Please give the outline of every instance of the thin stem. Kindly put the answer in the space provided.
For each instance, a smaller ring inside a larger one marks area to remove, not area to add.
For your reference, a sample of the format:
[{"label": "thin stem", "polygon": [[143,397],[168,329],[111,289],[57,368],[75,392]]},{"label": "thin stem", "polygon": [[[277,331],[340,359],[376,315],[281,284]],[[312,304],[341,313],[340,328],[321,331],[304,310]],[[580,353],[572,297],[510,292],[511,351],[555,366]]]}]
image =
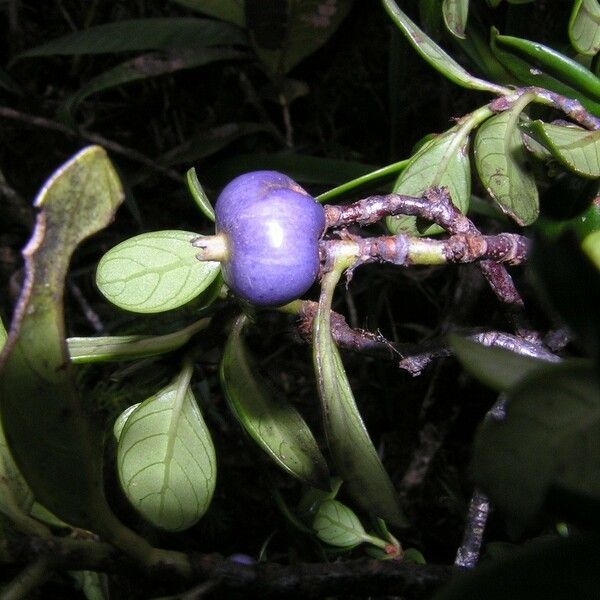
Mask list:
[{"label": "thin stem", "polygon": [[366,184],[373,183],[401,172],[410,163],[410,157],[376,170],[331,189],[315,197],[317,201],[323,203]]},{"label": "thin stem", "polygon": [[227,260],[229,255],[228,241],[226,236],[222,233],[217,233],[216,235],[210,236],[201,236],[192,240],[192,245],[195,247],[200,248],[200,252],[195,256],[202,261],[214,261],[223,262]]}]

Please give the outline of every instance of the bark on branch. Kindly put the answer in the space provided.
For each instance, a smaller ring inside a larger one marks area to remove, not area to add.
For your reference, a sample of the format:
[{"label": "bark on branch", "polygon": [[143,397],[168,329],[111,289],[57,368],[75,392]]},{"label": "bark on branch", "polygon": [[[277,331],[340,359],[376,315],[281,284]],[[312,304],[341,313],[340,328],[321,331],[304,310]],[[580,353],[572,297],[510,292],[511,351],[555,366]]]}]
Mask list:
[{"label": "bark on branch", "polygon": [[408,600],[428,597],[451,577],[454,568],[443,565],[424,565],[367,559],[360,559],[326,563],[301,563],[290,565],[271,563],[260,563],[253,565],[243,565],[217,554],[191,554],[187,557],[191,566],[191,578],[177,572],[172,565],[158,565],[150,572],[141,573],[130,559],[108,544],[97,541],[55,537],[49,540],[34,538],[23,538],[18,542],[5,543],[0,549],[0,561],[23,564],[34,563],[45,557],[51,557],[52,568],[56,570],[86,570],[140,577],[147,585],[160,584],[162,588],[166,584],[175,589],[181,589],[207,581],[212,582],[210,598],[320,598],[332,595],[341,597],[361,595],[398,595]]}]

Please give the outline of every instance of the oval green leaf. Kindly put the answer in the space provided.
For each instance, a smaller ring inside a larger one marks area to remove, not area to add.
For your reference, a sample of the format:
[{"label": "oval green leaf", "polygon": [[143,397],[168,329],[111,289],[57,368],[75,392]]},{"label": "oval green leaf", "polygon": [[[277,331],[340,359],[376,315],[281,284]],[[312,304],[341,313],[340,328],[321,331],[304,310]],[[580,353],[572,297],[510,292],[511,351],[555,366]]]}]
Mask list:
[{"label": "oval green leaf", "polygon": [[444,0],[442,6],[442,11],[445,24],[449,31],[456,37],[464,39],[468,16],[469,4],[469,0]]},{"label": "oval green leaf", "polygon": [[17,58],[64,55],[96,54],[156,50],[164,51],[226,45],[231,44],[239,45],[247,43],[246,35],[236,27],[210,19],[170,17],[166,18],[147,18],[119,21],[92,27],[66,35],[21,53]]},{"label": "oval green leaf", "polygon": [[543,146],[568,169],[584,177],[595,178],[600,177],[600,131],[590,131],[574,125],[567,126],[550,124],[538,120],[524,125],[522,129],[529,135]]},{"label": "oval green leaf", "polygon": [[596,0],[576,0],[570,18],[568,30],[571,43],[576,50],[580,53],[593,56],[600,50],[600,6]]},{"label": "oval green leaf", "polygon": [[245,24],[244,13],[244,4],[239,0],[173,0],[177,3],[188,8],[201,12],[215,18],[230,22],[241,27]]},{"label": "oval green leaf", "polygon": [[514,386],[522,379],[536,370],[549,365],[547,361],[510,351],[502,348],[483,346],[485,345],[454,335],[450,337],[450,342],[456,356],[466,370],[483,383],[499,392],[506,391]]},{"label": "oval green leaf", "polygon": [[327,499],[320,504],[313,522],[313,528],[318,538],[327,544],[338,547],[349,548],[360,544],[366,540],[367,535],[361,523],[358,518],[352,510],[340,502],[332,499]]},{"label": "oval green leaf", "polygon": [[414,48],[430,65],[447,78],[458,85],[471,89],[486,91],[496,94],[502,94],[507,92],[506,88],[490,82],[474,77],[461,66],[409,19],[405,13],[401,11],[394,0],[383,0],[383,4],[390,17],[403,33]]},{"label": "oval green leaf", "polygon": [[326,435],[331,455],[338,473],[345,483],[345,488],[357,504],[367,511],[399,527],[406,526],[407,522],[400,509],[394,487],[379,458],[357,408],[340,355],[331,335],[330,315],[333,293],[344,266],[337,264],[335,269],[324,276],[317,314],[314,321],[313,348],[313,359],[322,406]]},{"label": "oval green leaf", "polygon": [[246,318],[241,315],[235,322],[224,350],[220,371],[222,386],[230,409],[247,433],[279,466],[291,475],[314,487],[329,491],[329,480],[327,464],[320,451],[313,435],[305,421],[292,405],[273,393],[265,380],[259,375],[249,356],[244,342],[242,333]]},{"label": "oval green leaf", "polygon": [[[16,308],[9,338],[1,355],[0,398],[3,423],[13,458],[37,499],[64,520],[75,525],[101,531],[110,538],[116,521],[105,500],[102,486],[100,441],[86,415],[71,373],[66,345],[62,303],[65,279],[71,255],[82,241],[107,225],[112,219],[123,197],[120,181],[104,150],[96,145],[84,149],[54,173],[37,196],[36,206],[41,209],[33,236],[23,253],[26,261],[26,282]],[[143,540],[135,543],[141,549]]]},{"label": "oval green leaf", "polygon": [[481,125],[476,135],[474,146],[474,155],[479,176],[484,186],[503,211],[521,225],[529,225],[537,219],[539,212],[539,201],[538,192],[534,176],[527,168],[527,156],[517,123],[524,104],[519,101],[509,110],[491,117]]},{"label": "oval green leaf", "polygon": [[283,1],[272,3],[266,3],[262,0],[245,0],[244,5],[245,24],[248,30],[256,52],[272,75],[276,77],[288,72],[301,61],[320,47],[332,36],[350,10],[353,0],[336,0],[334,4],[325,3],[321,0],[304,0],[297,2]]},{"label": "oval green leaf", "polygon": [[99,262],[96,277],[97,285],[105,297],[115,305],[126,310],[141,313],[157,313],[177,308],[192,300],[208,287],[217,276],[221,265],[217,262],[205,262],[197,260],[195,248],[191,245],[191,241],[199,236],[195,233],[175,230],[168,230],[142,234],[124,241],[107,252]]},{"label": "oval green leaf", "polygon": [[154,53],[141,55],[104,72],[88,81],[74,94],[67,98],[59,108],[58,113],[67,120],[71,119],[74,111],[81,102],[91,95],[108,89],[135,81],[155,77],[220,61],[244,57],[245,55],[237,50],[226,48],[199,48],[193,51],[185,50],[172,50],[167,53]]},{"label": "oval green leaf", "polygon": [[[481,427],[476,437],[474,451],[474,468],[477,481],[490,496],[493,502],[516,522],[525,525],[541,510],[548,490],[553,483],[558,483],[575,470],[579,473],[595,474],[586,481],[579,481],[580,486],[586,487],[600,499],[600,444],[590,444],[584,433],[589,430],[597,433],[600,422],[600,391],[597,381],[597,373],[592,366],[581,364],[562,364],[535,371],[508,392],[505,419],[488,419]],[[570,462],[575,450],[572,446],[569,453],[560,449],[572,441],[576,446],[578,437],[582,446],[577,458],[585,461],[585,467]]]},{"label": "oval green leaf", "polygon": [[[466,213],[469,205],[471,189],[471,177],[468,147],[469,143],[468,135],[464,135],[460,130],[453,129],[426,142],[414,156],[408,166],[401,174],[393,188],[393,193],[415,196],[422,196],[426,190],[434,186],[447,186],[453,203],[461,212]],[[405,233],[413,235],[431,235],[442,232],[442,228],[435,224],[429,225],[422,231],[418,226],[418,218],[411,216],[393,216],[386,219],[387,228],[394,234]]]},{"label": "oval green leaf", "polygon": [[212,440],[189,385],[192,372],[192,365],[186,365],[174,382],[143,402],[128,416],[120,436],[117,452],[118,475],[124,492],[134,507],[150,522],[157,527],[172,532],[187,529],[196,523],[206,511],[212,498],[216,481],[216,459]]}]

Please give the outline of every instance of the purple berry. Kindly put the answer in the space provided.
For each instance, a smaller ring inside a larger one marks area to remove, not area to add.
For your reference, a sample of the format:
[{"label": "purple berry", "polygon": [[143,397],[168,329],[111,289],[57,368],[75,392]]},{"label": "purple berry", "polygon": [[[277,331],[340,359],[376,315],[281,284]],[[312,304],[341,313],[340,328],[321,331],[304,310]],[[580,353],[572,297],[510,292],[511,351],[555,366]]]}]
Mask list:
[{"label": "purple berry", "polygon": [[286,175],[272,171],[257,171],[237,177],[226,186],[218,198],[215,206],[217,233],[223,233],[226,237],[228,257],[221,265],[225,281],[236,294],[254,304],[266,306],[281,305],[299,297],[307,291],[315,280],[319,271],[319,242],[325,228],[324,209],[306,191]]}]

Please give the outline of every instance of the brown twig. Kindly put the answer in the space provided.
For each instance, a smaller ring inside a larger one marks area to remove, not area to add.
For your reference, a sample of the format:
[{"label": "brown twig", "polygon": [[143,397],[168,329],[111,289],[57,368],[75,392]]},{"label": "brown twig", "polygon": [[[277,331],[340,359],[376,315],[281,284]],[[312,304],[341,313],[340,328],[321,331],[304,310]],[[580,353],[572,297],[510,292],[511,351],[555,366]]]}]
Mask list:
[{"label": "brown twig", "polygon": [[[332,310],[331,317],[331,332],[336,345],[343,349],[389,359],[401,358],[398,366],[415,376],[419,375],[434,359],[451,356],[452,352],[445,339],[433,340],[423,344],[412,344],[392,343],[381,335],[362,329],[356,329],[349,326],[344,316]],[[466,330],[456,332],[472,340],[486,346],[499,347],[523,355],[550,362],[556,362],[561,359],[541,345],[507,333],[496,331]],[[312,301],[302,301],[299,316],[298,330],[304,342],[311,343],[313,322],[316,314],[317,303]]]},{"label": "brown twig", "polygon": [[189,554],[187,563],[192,566],[191,577],[173,570],[173,565],[158,563],[153,569],[142,574],[130,560],[109,544],[97,541],[55,537],[51,541],[25,537],[20,543],[3,548],[2,556],[3,562],[27,563],[48,556],[52,556],[52,567],[57,570],[86,570],[131,576],[137,574],[149,582],[177,586],[208,581],[215,582],[210,597],[223,598],[320,598],[333,595],[341,597],[352,595],[400,595],[408,600],[430,597],[433,592],[449,579],[454,570],[451,566],[433,564],[423,565],[365,559],[360,559],[328,563],[299,563],[288,565],[273,563],[258,563],[254,565],[242,565],[216,554]]},{"label": "brown twig", "polygon": [[588,112],[581,104],[578,100],[567,97],[540,87],[527,87],[517,89],[514,94],[497,98],[490,103],[490,108],[496,112],[501,112],[510,109],[513,105],[516,99],[527,93],[532,93],[544,100],[550,105],[564,113],[575,122],[590,130],[600,130],[600,119]]},{"label": "brown twig", "polygon": [[[396,194],[369,197],[349,205],[329,205],[325,207],[326,222],[328,229],[344,227],[352,223],[367,225],[378,221],[386,216],[399,215],[417,216],[436,223],[452,235],[463,235],[482,238],[482,235],[472,222],[455,207],[446,188],[431,188],[421,197],[414,197]],[[505,267],[492,260],[481,260],[480,267],[485,277],[498,299],[509,308],[509,316],[519,331],[526,337],[531,336],[531,329],[514,317],[515,311],[522,314],[523,304],[522,299]]]},{"label": "brown twig", "polygon": [[83,130],[73,130],[59,122],[42,117],[21,112],[6,106],[0,106],[0,117],[6,118],[23,122],[38,127],[58,132],[68,136],[84,140],[91,143],[100,145],[114,153],[123,156],[132,161],[143,165],[165,176],[178,183],[182,183],[185,179],[181,175],[172,169],[164,167],[133,148],[129,148],[96,133],[90,132]]}]

